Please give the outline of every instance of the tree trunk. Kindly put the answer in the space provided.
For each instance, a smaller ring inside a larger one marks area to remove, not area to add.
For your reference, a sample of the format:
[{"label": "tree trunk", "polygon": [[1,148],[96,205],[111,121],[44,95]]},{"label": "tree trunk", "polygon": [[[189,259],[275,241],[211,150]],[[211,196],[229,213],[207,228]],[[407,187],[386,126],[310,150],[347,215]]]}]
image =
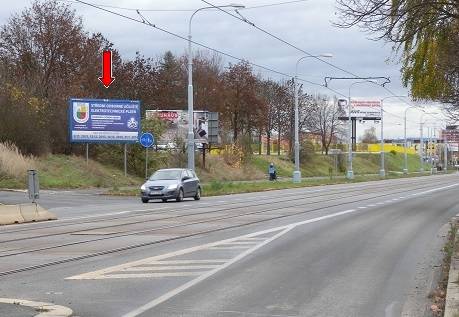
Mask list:
[{"label": "tree trunk", "polygon": [[262,153],[262,133],[260,130],[259,135],[259,139],[258,150],[260,156]]},{"label": "tree trunk", "polygon": [[271,133],[269,130],[267,133],[267,148],[266,153],[267,155],[271,155],[271,148],[270,150],[271,144]]},{"label": "tree trunk", "polygon": [[278,156],[280,156],[281,142],[281,134],[279,130],[278,135],[278,140],[277,138],[278,142],[278,146],[277,151]]}]

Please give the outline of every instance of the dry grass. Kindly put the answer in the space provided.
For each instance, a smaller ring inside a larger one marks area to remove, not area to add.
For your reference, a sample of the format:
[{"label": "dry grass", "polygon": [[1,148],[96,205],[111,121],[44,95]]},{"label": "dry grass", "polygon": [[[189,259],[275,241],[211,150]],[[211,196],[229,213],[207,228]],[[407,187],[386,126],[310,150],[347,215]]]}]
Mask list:
[{"label": "dry grass", "polygon": [[259,170],[255,167],[251,165],[239,167],[233,167],[227,164],[223,157],[210,155],[206,157],[206,167],[207,168],[203,169],[198,166],[198,174],[200,178],[203,182],[208,182],[216,180],[219,181],[228,181],[251,180],[262,179],[266,178],[266,174]]},{"label": "dry grass", "polygon": [[36,165],[36,159],[32,156],[26,156],[22,154],[14,144],[8,143],[0,143],[0,175],[2,174],[16,179],[25,178],[28,169],[34,169]]}]

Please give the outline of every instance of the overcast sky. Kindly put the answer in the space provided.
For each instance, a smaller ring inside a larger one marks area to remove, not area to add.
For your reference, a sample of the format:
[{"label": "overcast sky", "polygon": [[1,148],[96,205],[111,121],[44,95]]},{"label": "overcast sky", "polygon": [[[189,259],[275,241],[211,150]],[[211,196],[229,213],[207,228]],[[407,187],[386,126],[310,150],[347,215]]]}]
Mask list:
[{"label": "overcast sky", "polygon": [[[387,86],[395,95],[408,95],[408,90],[401,85],[398,57],[393,54],[391,45],[368,39],[372,36],[357,29],[340,29],[333,26],[331,22],[336,21],[335,0],[311,0],[274,6],[255,7],[282,2],[289,0],[240,0],[235,2],[220,0],[209,0],[216,5],[235,3],[247,6],[239,12],[251,22],[312,54],[331,53],[334,58],[326,58],[327,61],[360,76],[381,76],[390,77],[391,83]],[[266,35],[247,24],[224,13],[214,10],[200,11],[193,19],[193,40],[227,53],[276,70],[288,74],[294,74],[296,61],[304,54]],[[82,18],[87,32],[100,32],[112,42],[125,58],[132,58],[137,50],[147,56],[158,56],[169,50],[177,54],[184,53],[187,45],[185,41],[138,23],[83,5],[68,1]],[[157,26],[185,37],[188,31],[188,20],[193,11],[172,11],[176,10],[193,10],[207,5],[199,0],[84,0],[94,4],[136,9],[140,9],[144,17]],[[407,105],[395,98],[385,100],[385,137],[392,138],[403,136],[403,114]],[[350,75],[309,57],[300,64],[299,71],[301,78],[320,84],[324,82],[324,76],[341,77]],[[351,96],[380,99],[390,96],[389,92],[372,84],[357,84],[352,87]],[[6,23],[10,15],[30,5],[31,0],[16,0],[0,7],[0,24]],[[420,112],[412,108],[408,113],[408,136],[418,137]],[[330,82],[330,87],[347,96],[348,88],[352,81],[335,81]],[[334,92],[314,85],[304,84],[304,89],[310,93],[322,93],[334,96]],[[281,80],[285,77],[254,67],[255,71],[265,77]],[[135,18],[139,18],[135,10],[125,10],[117,8],[106,8]],[[374,123],[366,123],[358,126],[359,134]],[[426,105],[432,108],[429,112],[438,112],[440,117],[441,110],[432,105]],[[224,63],[237,61],[224,57]],[[432,117],[429,124],[435,124]]]}]

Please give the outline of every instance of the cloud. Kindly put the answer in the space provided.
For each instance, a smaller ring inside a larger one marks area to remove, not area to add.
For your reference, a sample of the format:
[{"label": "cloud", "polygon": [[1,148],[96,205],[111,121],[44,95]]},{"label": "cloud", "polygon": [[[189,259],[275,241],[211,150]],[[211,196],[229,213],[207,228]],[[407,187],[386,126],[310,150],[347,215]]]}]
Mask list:
[{"label": "cloud", "polygon": [[[390,45],[368,39],[368,35],[356,28],[350,29],[340,29],[333,26],[331,22],[335,19],[335,0],[312,0],[304,2],[267,8],[240,10],[241,14],[252,22],[313,54],[331,53],[335,56],[328,61],[361,76],[388,76],[393,81],[388,87],[398,95],[405,95],[409,92],[401,85],[399,65],[387,62],[388,58],[394,57]],[[302,57],[302,53],[221,12],[213,10],[199,12],[193,19],[193,39],[199,42],[253,62],[293,75],[297,58]],[[77,14],[83,17],[84,25],[89,32],[102,32],[126,58],[132,58],[137,50],[147,56],[159,56],[169,49],[177,54],[185,53],[187,42],[140,24],[82,5],[71,3]],[[193,9],[207,5],[201,1],[197,0],[154,1],[147,0],[98,0],[94,3],[143,9]],[[151,22],[170,31],[186,37],[188,30],[188,21],[192,12],[160,12],[142,11],[143,15]],[[299,72],[304,79],[323,84],[325,76],[351,76],[341,71],[312,59],[307,59],[301,63]],[[388,92],[374,85],[354,85],[350,94],[354,96],[381,98],[388,96]],[[7,7],[3,6],[0,12],[0,24],[4,24],[12,12],[17,12],[31,3],[27,0],[17,0]],[[329,86],[347,96],[350,82],[334,80]],[[274,2],[269,0],[244,0],[239,2],[249,7]],[[307,91],[313,93],[318,92],[332,94],[327,89],[305,84]],[[254,70],[267,77],[281,80],[281,76],[254,68]],[[397,114],[407,106],[402,103],[397,103],[390,106]],[[135,11],[129,11],[112,9],[135,18],[139,18]],[[401,134],[403,129],[396,125],[389,133]],[[388,117],[387,124],[396,124],[400,118]],[[229,2],[221,0],[211,0],[213,4],[222,5]],[[410,132],[415,133],[415,125],[410,123]],[[235,61],[229,58],[223,58],[225,63]]]}]

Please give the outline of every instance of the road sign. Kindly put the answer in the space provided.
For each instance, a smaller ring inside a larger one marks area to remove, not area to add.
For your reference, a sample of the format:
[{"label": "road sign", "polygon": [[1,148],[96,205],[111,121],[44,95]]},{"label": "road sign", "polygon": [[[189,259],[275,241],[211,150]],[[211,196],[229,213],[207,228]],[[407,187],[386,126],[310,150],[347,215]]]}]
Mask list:
[{"label": "road sign", "polygon": [[153,134],[149,133],[143,133],[140,138],[140,143],[143,147],[147,148],[151,147],[154,143],[154,138]]}]

